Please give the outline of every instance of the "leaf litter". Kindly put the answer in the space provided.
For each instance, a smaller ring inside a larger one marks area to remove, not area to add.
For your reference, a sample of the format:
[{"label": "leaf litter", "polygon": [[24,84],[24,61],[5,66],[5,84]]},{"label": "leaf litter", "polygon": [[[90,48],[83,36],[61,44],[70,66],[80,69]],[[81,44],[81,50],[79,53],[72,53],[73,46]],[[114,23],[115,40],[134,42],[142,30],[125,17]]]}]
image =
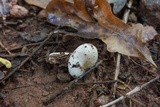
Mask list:
[{"label": "leaf litter", "polygon": [[[54,93],[67,83],[63,83],[59,77],[63,77],[63,75],[58,75],[68,73],[63,59],[59,64],[49,65],[44,61],[48,51],[52,52],[55,51],[66,52],[71,52],[79,45],[86,42],[90,42],[94,44],[98,49],[101,54],[102,51],[106,52],[105,57],[100,56],[103,60],[103,58],[107,60],[90,74],[86,75],[86,76],[82,82],[89,82],[105,80],[112,80],[113,72],[114,74],[115,64],[113,60],[113,55],[105,50],[105,45],[101,41],[97,40],[107,34],[110,39],[113,37],[118,42],[123,42],[122,49],[129,47],[123,46],[129,42],[124,40],[121,36],[125,35],[120,35],[118,31],[114,32],[97,23],[96,19],[92,17],[91,18],[95,19],[84,27],[86,28],[77,29],[77,32],[82,38],[77,37],[71,36],[67,42],[62,42],[59,40],[63,39],[63,34],[59,33],[55,34],[47,44],[41,49],[39,49],[38,53],[34,55],[32,59],[24,65],[18,71],[14,73],[13,77],[11,77],[6,81],[7,83],[3,85],[6,88],[1,88],[0,94],[5,94],[4,100],[0,101],[2,106],[14,106],[12,105],[21,106],[43,106],[41,100],[43,98],[53,92]],[[56,106],[58,105],[62,107],[71,106],[81,107],[84,106],[98,106],[103,103],[98,101],[100,95],[107,97],[107,101],[110,100],[110,94],[111,83],[107,83],[104,85],[97,85],[93,87],[93,85],[80,85],[76,88],[57,99],[47,107]],[[122,78],[128,86],[132,88],[140,84],[145,82],[151,78],[155,75],[155,68],[147,63],[147,68],[153,70],[153,72],[147,72],[143,69],[132,63],[127,57],[123,56],[122,60],[123,64],[121,71],[122,74],[128,73],[132,76]],[[131,102],[133,106],[139,106],[139,103],[135,102],[134,101],[136,98],[140,103],[144,103],[149,106],[158,106],[159,104],[157,99],[159,94],[159,82],[157,82],[152,85],[139,94],[132,97],[133,101],[132,100]],[[29,34],[34,34],[35,30],[41,30],[41,28],[37,28],[37,26],[41,26],[52,31],[54,27],[47,23],[44,23],[44,20],[40,20],[37,24],[34,17],[30,16],[23,19],[19,21],[18,25],[23,24],[28,25],[21,29],[17,29],[16,27],[10,26],[21,32],[26,32]],[[154,38],[155,31],[152,27],[134,24],[129,27],[135,29],[128,33],[138,34],[136,36],[140,41],[137,42],[147,43],[150,39]],[[26,52],[29,54],[34,51],[37,45],[32,44],[32,38],[29,37],[27,41],[23,39],[19,36],[15,36],[15,34],[11,34],[15,30],[11,30],[11,33],[4,36],[0,36],[1,40],[5,41],[6,39],[11,42],[15,42],[19,45],[14,45],[17,46],[21,45],[23,46],[28,45],[29,50]],[[131,106],[127,102],[130,100],[128,99],[122,103],[120,102],[116,107],[120,107],[124,105]],[[121,93],[128,92],[128,88],[122,91],[118,89],[117,96],[121,96]],[[26,57],[20,57],[15,57],[10,60],[16,60],[21,61]],[[150,41],[150,44],[154,44],[155,47],[158,46],[157,41],[158,39]],[[154,60],[159,60],[158,50],[154,53],[157,57],[153,56]],[[19,47],[18,50],[10,51],[18,53],[22,50]],[[144,64],[144,62],[141,62],[135,58],[132,58],[139,63]],[[82,18],[84,23],[85,26],[87,18]],[[83,13],[79,13],[80,18],[83,17]],[[71,24],[75,24],[75,20],[71,20]],[[10,50],[10,46],[4,45]],[[1,70],[4,70],[3,66],[0,66]],[[135,55],[135,51],[132,47],[134,55]],[[8,38],[10,35],[12,35],[12,38]],[[45,30],[41,32],[49,32]],[[131,54],[130,50],[127,54]],[[138,27],[138,33],[137,31],[136,26]],[[149,37],[145,38],[146,34]],[[114,50],[115,47],[110,47]],[[5,27],[6,31],[9,29]],[[154,48],[153,47],[149,45],[150,48]],[[156,61],[157,65],[160,63]],[[88,38],[90,39],[83,39],[83,38]],[[0,49],[1,52],[4,49]],[[102,100],[106,100],[103,97]],[[57,44],[59,42],[62,44]],[[12,47],[15,48],[13,44]],[[115,49],[116,51],[119,49]],[[159,38],[158,36],[155,37]],[[98,31],[101,30],[101,32]],[[81,35],[84,34],[84,36]],[[107,46],[108,49],[108,43]]]}]

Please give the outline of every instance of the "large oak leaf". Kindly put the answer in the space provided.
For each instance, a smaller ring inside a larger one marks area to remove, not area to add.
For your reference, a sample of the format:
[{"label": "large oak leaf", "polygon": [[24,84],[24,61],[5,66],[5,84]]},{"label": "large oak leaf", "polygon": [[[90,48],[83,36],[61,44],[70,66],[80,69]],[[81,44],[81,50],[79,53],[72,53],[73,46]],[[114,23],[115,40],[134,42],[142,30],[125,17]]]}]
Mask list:
[{"label": "large oak leaf", "polygon": [[110,6],[106,0],[52,0],[48,5],[46,9],[47,20],[51,23],[58,26],[68,26],[73,28],[77,30],[77,34],[82,37],[87,38],[98,38],[100,39],[107,44],[107,49],[111,52],[118,52],[125,55],[138,57],[142,59],[145,59],[152,63],[155,67],[157,67],[153,60],[149,51],[145,44],[145,42],[153,38],[157,33],[153,28],[148,26],[146,27],[140,24],[134,24],[130,26],[126,24],[118,18],[114,16],[111,10]]}]

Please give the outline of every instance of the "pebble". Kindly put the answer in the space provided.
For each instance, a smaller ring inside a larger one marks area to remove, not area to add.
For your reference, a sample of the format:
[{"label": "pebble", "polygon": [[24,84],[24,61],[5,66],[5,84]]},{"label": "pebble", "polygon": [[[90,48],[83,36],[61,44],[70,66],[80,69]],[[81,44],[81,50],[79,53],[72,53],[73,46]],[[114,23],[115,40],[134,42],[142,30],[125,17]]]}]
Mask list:
[{"label": "pebble", "polygon": [[10,15],[13,17],[19,18],[23,18],[27,16],[29,12],[26,8],[23,7],[18,5],[15,5],[11,7],[10,11]]}]

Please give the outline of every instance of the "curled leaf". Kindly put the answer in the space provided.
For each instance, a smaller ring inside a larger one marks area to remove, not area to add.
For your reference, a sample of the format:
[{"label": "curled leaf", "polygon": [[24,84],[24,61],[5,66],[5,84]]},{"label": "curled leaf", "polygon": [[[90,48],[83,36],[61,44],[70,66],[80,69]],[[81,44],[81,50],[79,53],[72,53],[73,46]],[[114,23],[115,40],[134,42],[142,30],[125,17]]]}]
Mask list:
[{"label": "curled leaf", "polygon": [[153,39],[154,35],[158,34],[157,33],[154,29],[148,26],[146,27],[140,24],[137,24],[130,26],[126,24],[118,18],[114,16],[111,10],[109,3],[105,0],[52,0],[48,5],[46,9],[47,20],[51,23],[55,25],[62,26],[68,26],[73,28],[77,30],[77,34],[82,37],[87,38],[93,39],[94,38],[98,38],[100,39],[107,44],[107,49],[111,52],[118,52],[129,56],[133,56],[148,60],[150,62],[156,67],[157,67],[153,60],[149,51],[145,44],[147,41]]},{"label": "curled leaf", "polygon": [[114,34],[116,35],[108,36],[102,36],[98,38],[100,39],[105,43],[107,44],[107,50],[111,52],[118,52],[125,55],[130,56],[138,57],[142,59],[146,59],[147,60],[151,63],[156,67],[158,66],[154,63],[154,62],[151,56],[150,52],[146,46],[144,45],[140,45],[138,42],[133,44],[133,42],[134,41],[135,42],[133,38],[130,39],[133,40],[133,41],[129,41],[125,40],[126,39],[120,36],[122,35]]},{"label": "curled leaf", "polygon": [[141,39],[143,43],[147,43],[148,41],[153,39],[155,36],[156,34],[157,36],[157,33],[152,26],[144,26],[141,24],[132,24],[132,27],[130,28],[132,32],[136,32],[135,33],[138,31],[142,33],[136,36],[140,36],[139,37],[137,37]]}]

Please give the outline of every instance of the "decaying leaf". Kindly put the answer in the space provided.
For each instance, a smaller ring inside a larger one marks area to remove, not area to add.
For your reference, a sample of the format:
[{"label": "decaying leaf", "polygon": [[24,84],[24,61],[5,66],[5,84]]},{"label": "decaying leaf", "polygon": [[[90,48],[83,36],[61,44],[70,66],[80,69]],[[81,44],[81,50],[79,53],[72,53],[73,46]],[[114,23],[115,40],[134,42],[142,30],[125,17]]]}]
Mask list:
[{"label": "decaying leaf", "polygon": [[47,36],[45,33],[41,32],[35,32],[34,34],[30,34],[25,32],[21,33],[20,32],[20,36],[25,40],[32,42],[38,42],[44,40]]},{"label": "decaying leaf", "polygon": [[152,59],[150,52],[147,47],[146,47],[144,43],[145,43],[149,40],[153,39],[154,37],[157,33],[153,28],[154,27],[148,27],[150,26],[142,27],[144,26],[140,24],[136,24],[131,27],[127,29],[130,31],[132,31],[133,32],[129,32],[128,35],[123,34],[123,31],[122,33],[114,34],[110,35],[112,36],[104,36],[106,35],[100,36],[100,39],[107,44],[107,50],[111,52],[118,52],[122,54],[130,56],[139,57],[139,58],[148,60],[150,62],[156,67],[156,65]]},{"label": "decaying leaf", "polygon": [[27,2],[29,4],[37,6],[42,8],[45,9],[47,5],[51,0],[25,0],[25,2]]},{"label": "decaying leaf", "polygon": [[[125,5],[127,0],[106,0],[111,4],[113,4],[113,11],[116,15],[120,10],[121,12],[121,10]],[[28,3],[28,4],[37,6],[44,9],[46,8],[48,4],[51,0],[26,0],[24,1]],[[72,3],[73,0],[65,0],[70,2],[71,1]],[[78,6],[81,6],[81,4],[78,4]]]},{"label": "decaying leaf", "polygon": [[55,25],[62,26],[68,26],[73,28],[77,30],[77,34],[82,37],[87,38],[98,38],[100,39],[107,44],[107,49],[111,52],[118,52],[129,56],[133,56],[148,60],[150,62],[156,67],[157,67],[153,60],[152,59],[151,55],[148,49],[145,45],[145,42],[153,38],[157,33],[153,28],[148,26],[146,27],[140,24],[137,24],[130,26],[126,24],[118,18],[114,16],[111,10],[110,6],[106,0],[52,0],[48,5],[46,9],[47,20],[51,23]]}]

